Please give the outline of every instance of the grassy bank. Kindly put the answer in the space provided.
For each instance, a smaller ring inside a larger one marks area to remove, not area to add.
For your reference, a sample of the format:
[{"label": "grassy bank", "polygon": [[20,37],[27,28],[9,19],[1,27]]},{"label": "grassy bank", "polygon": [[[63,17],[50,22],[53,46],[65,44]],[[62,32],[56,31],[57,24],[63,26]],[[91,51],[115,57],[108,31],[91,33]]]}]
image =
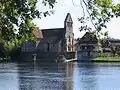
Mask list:
[{"label": "grassy bank", "polygon": [[92,60],[93,61],[97,61],[95,62],[99,61],[110,62],[120,62],[120,57],[98,57]]}]

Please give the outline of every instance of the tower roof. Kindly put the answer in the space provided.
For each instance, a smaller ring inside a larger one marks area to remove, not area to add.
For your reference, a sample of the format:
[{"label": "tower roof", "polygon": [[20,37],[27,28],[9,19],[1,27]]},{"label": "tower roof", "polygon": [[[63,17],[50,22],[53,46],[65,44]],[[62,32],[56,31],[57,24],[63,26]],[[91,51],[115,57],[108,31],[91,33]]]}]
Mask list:
[{"label": "tower roof", "polygon": [[69,13],[67,13],[66,17],[64,22],[72,22],[73,23],[71,16],[71,14]]},{"label": "tower roof", "polygon": [[32,32],[35,37],[39,39],[42,39],[43,37],[42,31],[38,28],[37,28],[32,31]]}]

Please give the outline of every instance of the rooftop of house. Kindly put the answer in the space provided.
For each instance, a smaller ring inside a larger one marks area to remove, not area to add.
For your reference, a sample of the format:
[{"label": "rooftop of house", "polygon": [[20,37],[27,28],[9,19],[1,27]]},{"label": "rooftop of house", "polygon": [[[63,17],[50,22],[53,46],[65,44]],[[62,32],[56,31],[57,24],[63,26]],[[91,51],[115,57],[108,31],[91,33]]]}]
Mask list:
[{"label": "rooftop of house", "polygon": [[102,39],[101,42],[103,46],[110,45],[108,44],[115,43],[120,43],[120,39]]},{"label": "rooftop of house", "polygon": [[63,35],[64,31],[64,28],[52,28],[50,29],[43,29],[41,30],[43,35],[45,38],[47,37],[58,36],[56,37]]},{"label": "rooftop of house", "polygon": [[98,40],[94,34],[89,32],[86,32],[83,37],[78,40],[78,44],[94,44],[98,42]]},{"label": "rooftop of house", "polygon": [[64,28],[52,28],[50,29],[43,29],[41,30],[44,38],[42,39],[40,43],[56,43],[61,40],[64,36],[65,31]]},{"label": "rooftop of house", "polygon": [[43,35],[42,31],[38,28],[37,28],[33,30],[32,33],[35,37],[39,39],[43,39]]},{"label": "rooftop of house", "polygon": [[[67,20],[71,20],[70,22],[74,23],[73,22],[71,16],[70,12],[69,14],[68,12],[64,22],[67,22]],[[69,18],[70,19],[68,19],[68,18]]]},{"label": "rooftop of house", "polygon": [[112,43],[120,43],[120,39],[107,39]]}]

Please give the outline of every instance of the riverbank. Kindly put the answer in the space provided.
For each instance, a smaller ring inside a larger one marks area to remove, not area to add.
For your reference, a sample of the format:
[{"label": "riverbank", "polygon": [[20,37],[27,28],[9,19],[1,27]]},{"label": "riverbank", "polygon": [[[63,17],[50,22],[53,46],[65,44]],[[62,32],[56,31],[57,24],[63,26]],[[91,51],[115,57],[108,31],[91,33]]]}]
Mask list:
[{"label": "riverbank", "polygon": [[120,62],[120,57],[98,57],[94,59],[91,60],[94,62]]}]

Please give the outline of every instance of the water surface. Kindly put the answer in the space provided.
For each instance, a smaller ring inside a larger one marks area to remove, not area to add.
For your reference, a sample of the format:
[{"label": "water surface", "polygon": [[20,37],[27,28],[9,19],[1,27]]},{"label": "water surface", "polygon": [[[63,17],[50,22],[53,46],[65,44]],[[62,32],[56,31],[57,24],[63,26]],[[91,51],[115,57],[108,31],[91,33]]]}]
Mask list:
[{"label": "water surface", "polygon": [[0,90],[120,90],[120,63],[79,63],[75,62],[67,63],[44,63],[38,62],[40,63],[25,62],[21,62],[23,63],[0,63]]}]

